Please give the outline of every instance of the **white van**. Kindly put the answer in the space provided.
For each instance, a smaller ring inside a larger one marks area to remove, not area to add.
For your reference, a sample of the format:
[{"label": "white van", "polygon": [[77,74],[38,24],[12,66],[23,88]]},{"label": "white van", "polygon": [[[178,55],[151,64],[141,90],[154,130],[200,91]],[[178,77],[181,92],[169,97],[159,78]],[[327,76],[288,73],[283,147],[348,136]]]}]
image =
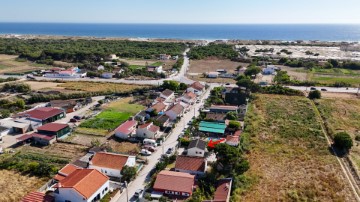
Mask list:
[{"label": "white van", "polygon": [[155,140],[151,139],[144,139],[143,142],[144,145],[150,145],[156,147],[158,146]]}]

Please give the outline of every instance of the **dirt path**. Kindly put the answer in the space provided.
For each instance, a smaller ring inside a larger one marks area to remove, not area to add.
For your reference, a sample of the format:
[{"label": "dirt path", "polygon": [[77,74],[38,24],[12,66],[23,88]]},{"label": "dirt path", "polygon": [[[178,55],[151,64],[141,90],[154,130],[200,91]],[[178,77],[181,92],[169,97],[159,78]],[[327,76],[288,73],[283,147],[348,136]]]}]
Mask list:
[{"label": "dirt path", "polygon": [[349,161],[348,157],[340,158],[336,152],[332,145],[332,141],[329,136],[326,130],[325,129],[325,122],[322,118],[320,113],[314,102],[313,101],[311,102],[314,108],[315,112],[318,116],[319,119],[321,119],[320,124],[321,122],[321,128],[324,134],[328,144],[335,156],[340,165],[343,172],[348,182],[352,189],[357,200],[358,201],[360,201],[360,191],[359,187],[360,183],[360,179],[355,170],[355,169]]}]

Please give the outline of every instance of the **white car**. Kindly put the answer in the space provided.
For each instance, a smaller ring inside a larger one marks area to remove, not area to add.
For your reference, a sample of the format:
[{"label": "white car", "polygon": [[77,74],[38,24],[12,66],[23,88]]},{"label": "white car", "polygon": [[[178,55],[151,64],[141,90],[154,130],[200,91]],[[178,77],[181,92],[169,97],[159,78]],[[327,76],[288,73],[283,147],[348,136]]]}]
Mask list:
[{"label": "white car", "polygon": [[145,156],[149,156],[153,153],[145,149],[142,149],[140,153],[140,154]]},{"label": "white car", "polygon": [[135,197],[140,199],[141,198],[143,197],[144,190],[143,189],[140,189],[136,190],[136,191],[134,195]]}]

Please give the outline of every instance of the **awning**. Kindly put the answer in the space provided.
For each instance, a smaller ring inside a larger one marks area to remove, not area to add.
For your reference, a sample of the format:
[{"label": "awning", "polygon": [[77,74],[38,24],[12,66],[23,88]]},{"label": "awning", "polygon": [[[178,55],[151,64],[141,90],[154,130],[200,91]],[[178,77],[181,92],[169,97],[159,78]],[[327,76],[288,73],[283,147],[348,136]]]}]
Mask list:
[{"label": "awning", "polygon": [[161,198],[163,196],[163,192],[161,192],[153,191],[151,194],[151,198]]}]

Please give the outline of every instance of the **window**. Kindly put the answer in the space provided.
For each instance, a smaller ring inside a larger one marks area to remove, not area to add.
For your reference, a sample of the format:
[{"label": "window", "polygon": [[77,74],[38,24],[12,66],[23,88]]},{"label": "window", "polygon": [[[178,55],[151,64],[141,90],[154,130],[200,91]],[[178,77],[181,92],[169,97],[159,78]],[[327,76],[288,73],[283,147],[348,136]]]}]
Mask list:
[{"label": "window", "polygon": [[108,187],[106,187],[105,190],[106,192],[108,189]]},{"label": "window", "polygon": [[107,171],[105,170],[106,175],[107,173]]},{"label": "window", "polygon": [[202,154],[202,152],[199,152],[199,154]]},{"label": "window", "polygon": [[175,195],[180,195],[180,193],[179,192],[175,192]]},{"label": "window", "polygon": [[65,202],[72,202],[69,200],[65,200]]},{"label": "window", "polygon": [[182,193],[183,196],[190,196],[190,194],[188,193]]}]

